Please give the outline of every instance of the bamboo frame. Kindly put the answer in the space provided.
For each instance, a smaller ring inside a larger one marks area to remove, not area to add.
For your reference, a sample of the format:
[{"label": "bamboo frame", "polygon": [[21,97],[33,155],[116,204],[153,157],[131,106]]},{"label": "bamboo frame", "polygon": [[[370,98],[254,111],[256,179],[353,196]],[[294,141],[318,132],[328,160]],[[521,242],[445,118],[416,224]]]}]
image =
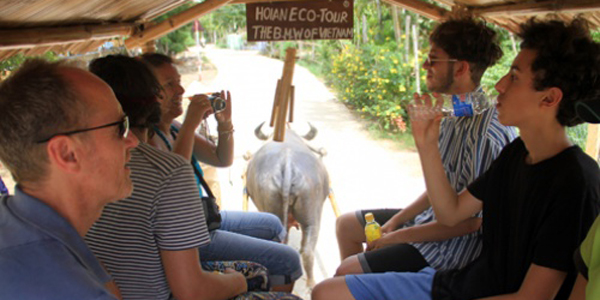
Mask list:
[{"label": "bamboo frame", "polygon": [[194,6],[193,7],[157,24],[153,25],[146,29],[136,34],[125,41],[125,46],[129,49],[141,46],[143,44],[151,40],[154,40],[183,26],[193,20],[218,8],[227,4],[234,0],[207,0]]},{"label": "bamboo frame", "polygon": [[450,12],[445,9],[435,5],[431,4],[418,0],[383,0],[386,2],[393,5],[401,7],[414,12],[431,19],[437,21],[443,18]]},{"label": "bamboo frame", "polygon": [[120,24],[98,25],[85,25],[50,28],[11,29],[6,29],[0,30],[0,50],[31,48],[42,46],[53,46],[93,40],[105,39],[132,34],[136,25],[133,23],[118,23]]},{"label": "bamboo frame", "polygon": [[530,3],[504,4],[486,7],[474,8],[470,8],[469,10],[478,15],[485,17],[505,17],[536,14],[553,13],[559,12],[564,13],[579,13],[593,11],[600,9],[600,3],[596,0],[572,1],[551,1]]}]

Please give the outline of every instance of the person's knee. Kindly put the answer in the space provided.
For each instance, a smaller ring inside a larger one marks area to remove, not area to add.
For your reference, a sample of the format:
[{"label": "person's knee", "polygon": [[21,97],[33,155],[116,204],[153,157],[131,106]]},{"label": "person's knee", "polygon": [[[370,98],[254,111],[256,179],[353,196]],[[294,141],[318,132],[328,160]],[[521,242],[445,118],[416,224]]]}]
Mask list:
[{"label": "person's knee", "polygon": [[356,212],[350,212],[342,215],[336,219],[336,236],[339,242],[362,242],[364,239],[364,233],[361,229],[361,225],[359,221],[356,216]]},{"label": "person's knee", "polygon": [[353,295],[350,292],[345,283],[345,278],[338,277],[328,279],[316,285],[313,289],[311,295],[311,299],[316,300],[326,300],[349,299],[354,299]]},{"label": "person's knee", "polygon": [[364,273],[361,266],[357,255],[353,255],[343,260],[336,270],[336,272],[334,276],[341,276],[351,274],[359,274]]},{"label": "person's knee", "polygon": [[321,282],[314,287],[311,294],[311,299],[315,300],[324,299],[329,299],[328,295],[329,291],[327,288],[327,283],[325,282]]},{"label": "person's knee", "polygon": [[263,216],[264,225],[265,223],[266,227],[272,230],[272,234],[273,238],[271,240],[278,242],[282,242],[285,238],[286,234],[286,231],[280,219],[275,215],[271,213],[263,213],[262,218]]},{"label": "person's knee", "polygon": [[[290,246],[283,244],[279,244],[279,247],[275,247],[272,253],[267,254],[270,258],[270,262],[277,262],[269,268],[269,272],[273,274],[291,276],[295,277],[298,276],[298,277],[302,275],[302,269],[300,256],[298,252]],[[298,278],[292,278],[293,281]]]},{"label": "person's knee", "polygon": [[357,222],[355,213],[353,212],[349,212],[351,213],[346,213],[342,215],[336,219],[336,232],[338,236],[338,237],[347,235],[349,229],[355,226],[350,226]]}]

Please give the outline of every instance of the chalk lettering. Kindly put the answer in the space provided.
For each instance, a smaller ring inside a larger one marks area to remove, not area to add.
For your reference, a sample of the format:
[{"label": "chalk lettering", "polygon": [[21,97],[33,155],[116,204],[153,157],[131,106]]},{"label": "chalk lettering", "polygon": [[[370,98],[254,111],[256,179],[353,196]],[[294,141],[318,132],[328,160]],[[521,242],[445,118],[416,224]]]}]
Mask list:
[{"label": "chalk lettering", "polygon": [[298,9],[297,7],[292,7],[289,14],[289,21],[292,22],[296,22],[297,19]]}]

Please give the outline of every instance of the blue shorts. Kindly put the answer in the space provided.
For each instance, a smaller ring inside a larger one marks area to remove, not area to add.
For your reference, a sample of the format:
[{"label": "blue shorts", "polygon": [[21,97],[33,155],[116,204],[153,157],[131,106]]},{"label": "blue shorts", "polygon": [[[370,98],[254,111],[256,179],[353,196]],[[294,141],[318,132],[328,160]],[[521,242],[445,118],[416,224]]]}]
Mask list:
[{"label": "blue shorts", "polygon": [[279,219],[275,215],[267,213],[222,211],[222,220],[221,229],[210,231],[211,243],[199,248],[200,260],[205,261],[219,261],[242,260],[256,262],[266,267],[269,272],[269,281],[272,287],[292,283],[302,276],[302,270],[299,253],[289,246],[279,242],[285,237],[285,231]]},{"label": "blue shorts", "polygon": [[346,283],[351,293],[356,300],[432,300],[431,294],[433,281],[436,270],[430,267],[426,267],[418,272],[398,272],[376,273],[353,275],[346,275],[345,278]]}]

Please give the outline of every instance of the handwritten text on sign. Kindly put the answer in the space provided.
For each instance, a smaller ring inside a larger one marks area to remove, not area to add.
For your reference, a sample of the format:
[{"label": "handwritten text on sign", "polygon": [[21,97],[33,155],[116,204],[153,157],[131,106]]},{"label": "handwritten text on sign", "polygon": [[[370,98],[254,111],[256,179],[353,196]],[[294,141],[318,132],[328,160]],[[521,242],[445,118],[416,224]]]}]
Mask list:
[{"label": "handwritten text on sign", "polygon": [[353,0],[315,0],[313,1],[299,1],[264,3],[256,3],[246,4],[247,20],[247,33],[248,41],[270,41],[293,40],[330,39],[353,39]]}]

